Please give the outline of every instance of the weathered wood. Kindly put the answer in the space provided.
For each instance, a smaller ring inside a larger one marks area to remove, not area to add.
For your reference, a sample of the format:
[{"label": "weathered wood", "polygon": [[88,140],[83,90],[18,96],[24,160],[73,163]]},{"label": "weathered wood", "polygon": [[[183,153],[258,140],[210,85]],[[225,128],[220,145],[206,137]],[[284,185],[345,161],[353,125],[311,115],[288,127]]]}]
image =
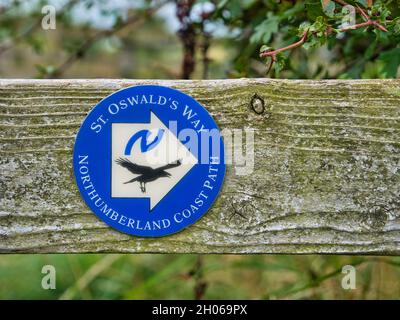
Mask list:
[{"label": "weathered wood", "polygon": [[[191,252],[214,253],[339,253],[400,254],[400,80],[336,81],[299,81],[256,79],[233,80],[205,81],[85,80],[0,80],[1,171],[0,190],[0,252]],[[211,112],[221,129],[251,127],[255,129],[255,167],[252,176],[238,176],[229,166],[222,192],[211,210],[196,224],[173,236],[151,239],[133,237],[112,230],[91,213],[83,202],[75,185],[72,169],[72,149],[76,132],[88,111],[102,98],[114,91],[127,86],[150,83],[175,87],[193,96]],[[265,99],[266,109],[260,116],[250,109],[250,100],[255,93]]]}]

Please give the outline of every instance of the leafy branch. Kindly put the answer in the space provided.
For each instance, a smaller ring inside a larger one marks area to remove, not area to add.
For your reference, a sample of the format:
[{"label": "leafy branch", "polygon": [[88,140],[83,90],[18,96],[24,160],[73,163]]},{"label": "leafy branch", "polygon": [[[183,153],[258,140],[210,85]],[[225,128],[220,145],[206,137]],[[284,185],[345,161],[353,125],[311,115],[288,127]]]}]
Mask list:
[{"label": "leafy branch", "polygon": [[[380,12],[375,12],[372,18],[365,10],[356,4],[355,11],[360,14],[364,21],[356,24],[336,29],[331,25],[326,23],[324,17],[319,16],[313,24],[305,23],[299,26],[300,35],[300,39],[292,44],[276,49],[274,49],[265,45],[261,47],[259,56],[262,58],[267,58],[268,65],[267,74],[275,63],[278,63],[275,67],[278,71],[283,68],[284,60],[282,53],[304,45],[304,44],[309,43],[309,47],[314,46],[317,42],[324,43],[329,36],[352,31],[354,30],[372,27],[384,32],[388,32],[388,31],[384,24],[393,22],[393,20],[387,18],[387,12],[380,21],[376,19],[376,15],[380,18]],[[334,2],[344,7],[349,5],[348,3],[342,0],[331,0]]]}]

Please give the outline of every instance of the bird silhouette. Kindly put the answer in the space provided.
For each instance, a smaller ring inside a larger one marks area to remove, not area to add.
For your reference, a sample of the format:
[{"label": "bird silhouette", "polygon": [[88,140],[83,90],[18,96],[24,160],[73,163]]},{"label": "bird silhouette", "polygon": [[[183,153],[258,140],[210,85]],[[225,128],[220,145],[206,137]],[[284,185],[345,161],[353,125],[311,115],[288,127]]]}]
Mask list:
[{"label": "bird silhouette", "polygon": [[181,165],[181,160],[178,160],[169,164],[159,167],[154,169],[150,167],[136,164],[125,158],[120,158],[115,161],[116,163],[127,169],[134,174],[138,174],[140,175],[124,183],[125,184],[131,183],[137,181],[140,183],[140,188],[143,193],[147,192],[146,191],[146,183],[149,182],[154,181],[162,177],[171,177],[171,174],[165,171],[166,170],[176,167]]}]

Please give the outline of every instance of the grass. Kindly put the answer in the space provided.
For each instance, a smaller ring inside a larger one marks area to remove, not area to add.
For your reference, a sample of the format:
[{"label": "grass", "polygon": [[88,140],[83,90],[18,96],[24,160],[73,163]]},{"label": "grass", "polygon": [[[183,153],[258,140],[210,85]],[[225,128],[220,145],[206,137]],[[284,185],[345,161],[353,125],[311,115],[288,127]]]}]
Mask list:
[{"label": "grass", "polygon": [[[2,255],[0,262],[0,299],[192,299],[195,295],[195,287],[198,280],[206,284],[203,298],[208,299],[400,299],[400,257],[301,256],[267,255],[240,256],[236,255],[206,255],[202,257],[202,272],[196,271],[201,278],[194,273],[197,259],[197,255],[125,255],[90,254],[86,255]],[[355,266],[357,271],[357,286],[355,290],[345,290],[341,288],[342,267],[347,264]],[[56,290],[45,290],[41,288],[42,267],[47,264],[53,265],[56,269]]]}]

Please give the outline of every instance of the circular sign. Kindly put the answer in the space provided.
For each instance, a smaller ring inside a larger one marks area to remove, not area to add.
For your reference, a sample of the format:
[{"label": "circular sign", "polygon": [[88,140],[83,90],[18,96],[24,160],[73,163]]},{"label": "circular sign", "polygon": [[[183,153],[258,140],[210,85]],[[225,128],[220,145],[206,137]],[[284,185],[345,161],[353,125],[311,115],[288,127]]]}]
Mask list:
[{"label": "circular sign", "polygon": [[161,86],[145,85],[125,88],[110,95],[97,104],[84,121],[77,135],[74,150],[73,160],[76,182],[83,198],[92,211],[107,224],[120,231],[131,235],[152,237],[169,235],[177,232],[194,223],[206,213],[216,198],[223,182],[225,171],[223,140],[216,124],[208,112],[193,98],[177,90]]}]

